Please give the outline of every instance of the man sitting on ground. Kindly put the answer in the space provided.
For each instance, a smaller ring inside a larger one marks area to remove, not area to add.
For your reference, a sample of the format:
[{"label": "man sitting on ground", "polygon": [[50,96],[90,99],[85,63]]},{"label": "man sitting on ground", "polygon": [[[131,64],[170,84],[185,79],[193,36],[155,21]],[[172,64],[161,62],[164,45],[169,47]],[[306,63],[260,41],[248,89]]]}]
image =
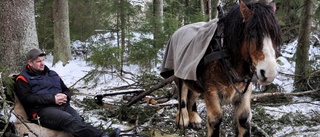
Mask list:
[{"label": "man sitting on ground", "polygon": [[70,133],[77,137],[119,137],[120,132],[120,128],[117,128],[109,134],[105,134],[101,131],[91,125],[84,122],[78,113],[75,109],[71,107],[69,103],[71,98],[69,90],[63,81],[55,71],[49,69],[44,63],[45,57],[45,53],[38,49],[33,49],[28,52],[26,56],[28,61],[26,66],[16,79],[15,86],[16,94],[20,101],[21,101],[30,121],[39,124],[44,127],[53,129],[58,130],[62,130]]}]

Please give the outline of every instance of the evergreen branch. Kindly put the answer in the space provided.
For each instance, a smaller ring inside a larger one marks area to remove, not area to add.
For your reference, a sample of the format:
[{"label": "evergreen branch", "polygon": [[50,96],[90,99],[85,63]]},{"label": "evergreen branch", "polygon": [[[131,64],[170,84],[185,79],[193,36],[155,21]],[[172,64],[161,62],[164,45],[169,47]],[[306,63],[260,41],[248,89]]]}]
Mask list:
[{"label": "evergreen branch", "polygon": [[263,129],[259,127],[256,123],[252,122],[251,125],[252,123],[252,127],[254,127],[261,135],[265,137],[269,137],[269,136]]}]

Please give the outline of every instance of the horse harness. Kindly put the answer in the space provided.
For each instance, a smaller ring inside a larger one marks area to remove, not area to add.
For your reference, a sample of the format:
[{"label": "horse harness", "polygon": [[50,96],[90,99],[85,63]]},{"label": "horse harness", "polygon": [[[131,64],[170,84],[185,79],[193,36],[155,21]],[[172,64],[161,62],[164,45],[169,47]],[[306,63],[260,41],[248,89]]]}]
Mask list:
[{"label": "horse harness", "polygon": [[[252,65],[250,65],[250,73],[243,78],[239,78],[239,77],[236,71],[232,68],[230,63],[228,59],[226,58],[230,57],[230,55],[228,49],[221,44],[223,40],[224,34],[223,32],[224,28],[224,24],[220,22],[218,22],[218,26],[216,32],[211,40],[216,43],[210,45],[209,47],[211,51],[208,55],[204,56],[203,60],[204,66],[206,66],[211,62],[216,60],[220,60],[222,63],[223,67],[225,70],[228,78],[231,84],[236,91],[238,93],[241,95],[245,94],[251,82],[255,82],[253,81],[257,80],[253,77],[255,73],[254,72],[254,68],[253,70]],[[239,83],[241,82],[245,82],[246,84],[245,88],[241,93],[237,88],[234,83]],[[223,11],[221,7],[222,6],[218,6],[219,18],[222,18],[224,15]],[[252,61],[249,55],[249,51],[247,49],[248,59],[249,64],[253,64],[252,63]]]}]

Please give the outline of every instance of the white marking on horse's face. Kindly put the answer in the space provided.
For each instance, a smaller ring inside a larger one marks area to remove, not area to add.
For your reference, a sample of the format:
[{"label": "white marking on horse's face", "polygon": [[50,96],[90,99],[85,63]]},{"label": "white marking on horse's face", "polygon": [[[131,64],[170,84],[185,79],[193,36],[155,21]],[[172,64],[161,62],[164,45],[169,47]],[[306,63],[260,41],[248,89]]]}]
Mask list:
[{"label": "white marking on horse's face", "polygon": [[256,66],[256,71],[258,79],[259,84],[264,85],[266,85],[271,84],[271,83],[275,78],[278,72],[277,69],[277,65],[275,51],[273,47],[273,44],[270,38],[271,37],[265,37],[263,40],[263,49],[264,59],[262,60],[258,60],[258,62]]}]

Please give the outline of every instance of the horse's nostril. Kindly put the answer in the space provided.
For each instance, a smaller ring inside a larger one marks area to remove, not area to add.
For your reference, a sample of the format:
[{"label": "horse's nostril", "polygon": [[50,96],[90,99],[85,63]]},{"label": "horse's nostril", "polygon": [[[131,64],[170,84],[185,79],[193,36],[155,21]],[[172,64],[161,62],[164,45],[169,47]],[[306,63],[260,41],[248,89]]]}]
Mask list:
[{"label": "horse's nostril", "polygon": [[265,81],[267,79],[265,75],[265,70],[261,69],[260,71],[261,75],[264,79]]}]

